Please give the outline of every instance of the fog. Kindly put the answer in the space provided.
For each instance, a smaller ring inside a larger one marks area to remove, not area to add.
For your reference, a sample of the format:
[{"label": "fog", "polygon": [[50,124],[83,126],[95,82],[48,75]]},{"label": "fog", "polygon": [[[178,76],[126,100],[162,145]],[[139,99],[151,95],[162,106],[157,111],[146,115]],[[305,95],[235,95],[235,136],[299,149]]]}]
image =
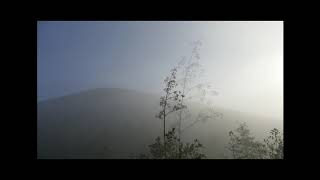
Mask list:
[{"label": "fog", "polygon": [[[225,110],[247,114],[255,118],[251,118],[252,124],[269,124],[270,128],[275,125],[282,130],[283,116],[283,21],[277,21],[191,21],[99,21],[95,22],[69,21],[60,22],[50,21],[39,21],[37,25],[37,94],[38,105],[47,101],[99,88],[114,88],[125,89],[148,94],[154,97],[155,107],[159,104],[159,99],[165,85],[163,81],[172,67],[176,66],[183,56],[190,57],[192,50],[192,42],[199,40],[202,44],[199,50],[200,59],[204,72],[199,81],[208,82],[218,94],[212,97],[207,97],[214,106]],[[42,121],[48,121],[47,116],[38,114],[38,116],[45,117]],[[240,118],[231,122],[240,121]],[[265,134],[271,129],[266,129]]]}]

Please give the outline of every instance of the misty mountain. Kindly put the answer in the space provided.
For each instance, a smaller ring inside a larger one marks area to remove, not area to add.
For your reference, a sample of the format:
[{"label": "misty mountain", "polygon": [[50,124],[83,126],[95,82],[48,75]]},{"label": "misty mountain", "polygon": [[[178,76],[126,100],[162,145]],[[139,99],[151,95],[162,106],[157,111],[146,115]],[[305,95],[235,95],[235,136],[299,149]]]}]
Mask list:
[{"label": "misty mountain", "polygon": [[[130,158],[131,155],[136,155],[148,152],[148,145],[152,143],[156,137],[162,135],[162,121],[154,116],[160,111],[159,100],[160,96],[131,90],[111,88],[101,88],[38,102],[37,143],[38,158]],[[185,130],[183,134],[183,141],[190,141],[196,138],[205,146],[205,154],[210,158],[224,158],[225,152],[225,147],[228,141],[228,132],[236,128],[240,124],[237,122],[246,122],[254,135],[260,140],[267,135],[269,130],[275,127],[282,129],[282,124],[277,124],[275,120],[255,116],[214,106],[212,107],[202,104],[193,103],[189,106],[193,115],[191,121],[201,111],[205,111],[213,108],[214,112],[221,113],[222,117],[217,117],[204,121],[200,121],[194,124]],[[167,130],[175,125],[174,114],[168,121]]]}]

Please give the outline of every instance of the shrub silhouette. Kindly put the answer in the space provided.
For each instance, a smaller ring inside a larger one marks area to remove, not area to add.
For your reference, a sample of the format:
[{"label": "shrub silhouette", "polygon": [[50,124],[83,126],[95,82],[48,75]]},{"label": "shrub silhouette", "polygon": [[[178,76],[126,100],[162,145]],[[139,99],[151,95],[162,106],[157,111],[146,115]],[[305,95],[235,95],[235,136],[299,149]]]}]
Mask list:
[{"label": "shrub silhouette", "polygon": [[245,123],[243,123],[234,131],[229,132],[230,141],[227,147],[231,152],[234,159],[283,159],[283,141],[279,131],[275,128],[270,131],[270,136],[266,139],[264,139],[264,143],[255,140],[255,138],[251,135],[250,131]]},{"label": "shrub silhouette", "polygon": [[230,131],[229,133],[230,141],[227,147],[232,153],[232,157],[236,159],[264,159],[266,155],[265,145],[255,140],[255,138],[251,135],[250,131],[245,123],[243,123],[234,131]]},{"label": "shrub silhouette", "polygon": [[[161,141],[161,138],[159,137],[156,138],[154,143],[150,145],[149,144],[150,151],[150,155],[142,154],[138,157],[141,159],[203,159],[207,157],[202,153],[201,154],[201,149],[205,147],[196,139],[195,139],[193,143],[186,143],[186,144],[180,141],[179,140],[176,134],[175,128],[171,128],[173,129],[167,133],[166,132],[166,137],[165,141]],[[166,148],[166,151],[164,151],[164,148]],[[180,153],[179,151],[180,148]]]},{"label": "shrub silhouette", "polygon": [[283,159],[283,136],[281,136],[279,130],[275,128],[270,131],[270,135],[271,134],[267,139],[264,139],[265,144],[267,151],[267,153],[270,159]]}]

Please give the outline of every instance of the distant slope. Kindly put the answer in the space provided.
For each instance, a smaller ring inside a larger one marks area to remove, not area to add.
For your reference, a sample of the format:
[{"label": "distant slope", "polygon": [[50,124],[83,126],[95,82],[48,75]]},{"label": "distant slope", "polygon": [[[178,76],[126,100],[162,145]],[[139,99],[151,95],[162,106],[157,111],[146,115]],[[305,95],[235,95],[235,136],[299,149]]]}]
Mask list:
[{"label": "distant slope", "polygon": [[[143,153],[157,136],[161,135],[162,129],[162,124],[161,120],[155,118],[155,114],[159,111],[159,97],[151,94],[143,93],[130,90],[109,88],[105,89],[100,88],[44,101],[38,103],[38,158],[128,158],[131,153],[137,154]],[[197,138],[206,146],[206,154],[211,158],[223,158],[224,148],[227,141],[227,132],[238,125],[236,121],[242,122],[246,121],[254,133],[255,131],[258,137],[265,135],[261,132],[266,132],[273,127],[277,126],[281,128],[281,124],[275,124],[270,120],[252,116],[220,108],[215,108],[215,111],[223,114],[223,118],[217,118],[204,122],[200,122],[185,131],[183,135],[185,141]],[[198,110],[202,110],[209,107],[204,105],[193,104],[192,110],[195,115]],[[167,130],[171,126],[175,119],[169,118]]]}]

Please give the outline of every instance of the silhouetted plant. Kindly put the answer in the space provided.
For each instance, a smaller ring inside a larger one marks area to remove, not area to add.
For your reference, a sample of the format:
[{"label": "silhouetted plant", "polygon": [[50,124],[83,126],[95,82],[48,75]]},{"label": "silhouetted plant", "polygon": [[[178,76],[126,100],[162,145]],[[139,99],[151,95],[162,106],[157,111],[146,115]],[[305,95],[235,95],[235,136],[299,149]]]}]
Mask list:
[{"label": "silhouetted plant", "polygon": [[[166,142],[166,119],[168,115],[183,108],[185,108],[184,107],[181,102],[181,98],[182,96],[181,91],[177,91],[173,90],[175,89],[177,85],[176,78],[177,68],[173,68],[170,72],[169,76],[165,78],[164,83],[165,81],[166,86],[164,89],[165,95],[160,97],[160,105],[161,109],[159,113],[159,114],[156,115],[156,117],[163,120],[163,141]],[[166,153],[167,149],[166,147],[166,143],[165,142],[164,147],[165,148],[161,148],[158,150],[162,150],[164,154],[164,157],[166,157]]]},{"label": "silhouetted plant", "polygon": [[239,128],[236,129],[235,132],[231,131],[229,133],[230,141],[227,147],[231,152],[233,158],[238,159],[283,159],[283,140],[278,129],[275,128],[270,131],[270,136],[266,139],[264,139],[264,143],[259,142],[254,140],[256,139],[252,136],[251,136],[250,132],[245,123],[241,123]]},{"label": "silhouetted plant", "polygon": [[275,128],[270,131],[270,135],[271,134],[267,139],[264,139],[264,140],[267,150],[268,155],[270,159],[283,159],[283,136],[281,136],[279,130]]},{"label": "silhouetted plant", "polygon": [[[181,135],[184,130],[191,127],[195,124],[201,121],[205,121],[212,118],[217,114],[211,109],[207,112],[202,112],[195,118],[191,118],[192,115],[189,110],[186,101],[191,100],[199,99],[202,103],[210,93],[216,96],[217,92],[211,90],[211,85],[208,83],[199,83],[199,78],[204,71],[199,61],[200,59],[199,49],[202,44],[201,40],[193,42],[194,48],[193,46],[192,52],[189,58],[183,57],[179,63],[177,68],[181,71],[180,74],[180,78],[178,78],[179,85],[178,88],[182,91],[181,99],[181,103],[185,108],[180,109],[178,115],[178,120],[176,126],[178,130],[178,137],[180,141]],[[185,120],[188,119],[192,119],[191,122],[186,123]],[[183,128],[183,122],[187,124]],[[179,148],[179,153],[181,150]]]},{"label": "silhouetted plant", "polygon": [[[141,154],[139,159],[182,159],[180,158],[187,159],[202,159],[207,157],[202,153],[201,154],[201,149],[205,147],[196,139],[195,139],[193,143],[188,143],[184,144],[183,142],[180,142],[176,134],[175,129],[176,128],[172,128],[172,130],[167,133],[166,134],[166,141],[161,141],[160,137],[155,138],[155,143],[149,145],[150,151],[150,155]],[[180,146],[181,152],[177,151],[178,147],[179,146]],[[166,148],[165,152],[164,148]],[[166,152],[166,154],[163,153]]]},{"label": "silhouetted plant", "polygon": [[[204,157],[196,153],[198,149],[203,146],[197,140],[192,144],[188,143],[184,145],[181,141],[182,124],[182,120],[187,118],[188,114],[187,104],[183,101],[194,97],[189,94],[192,91],[197,90],[201,94],[199,99],[203,101],[208,93],[207,91],[210,87],[210,85],[205,86],[205,84],[198,84],[192,87],[191,88],[191,83],[194,78],[198,76],[202,71],[200,68],[200,64],[198,61],[200,58],[198,51],[198,47],[202,43],[199,41],[195,42],[195,46],[193,49],[191,56],[187,62],[185,62],[185,59],[179,63],[178,67],[176,67],[171,70],[169,75],[164,81],[166,85],[164,89],[165,95],[160,97],[160,103],[161,111],[155,116],[164,121],[163,122],[163,141],[162,145],[160,137],[157,138],[155,143],[150,146],[151,150],[150,151],[154,158],[187,158],[194,157],[198,155],[200,159]],[[178,131],[178,137],[176,137],[174,129],[166,134],[166,122],[167,116],[174,112],[179,112],[178,115],[179,115],[177,123]],[[209,112],[212,114],[199,114],[186,128],[190,127],[196,123],[200,121],[204,121],[213,116],[213,112]],[[178,69],[182,71],[182,78],[177,81],[177,73]],[[184,112],[186,116],[182,117]]]},{"label": "silhouetted plant", "polygon": [[265,145],[255,140],[255,138],[251,135],[250,131],[245,123],[241,123],[240,126],[234,132],[232,131],[229,132],[230,141],[227,147],[231,152],[232,153],[232,157],[236,159],[265,159],[266,157],[266,152]]}]

